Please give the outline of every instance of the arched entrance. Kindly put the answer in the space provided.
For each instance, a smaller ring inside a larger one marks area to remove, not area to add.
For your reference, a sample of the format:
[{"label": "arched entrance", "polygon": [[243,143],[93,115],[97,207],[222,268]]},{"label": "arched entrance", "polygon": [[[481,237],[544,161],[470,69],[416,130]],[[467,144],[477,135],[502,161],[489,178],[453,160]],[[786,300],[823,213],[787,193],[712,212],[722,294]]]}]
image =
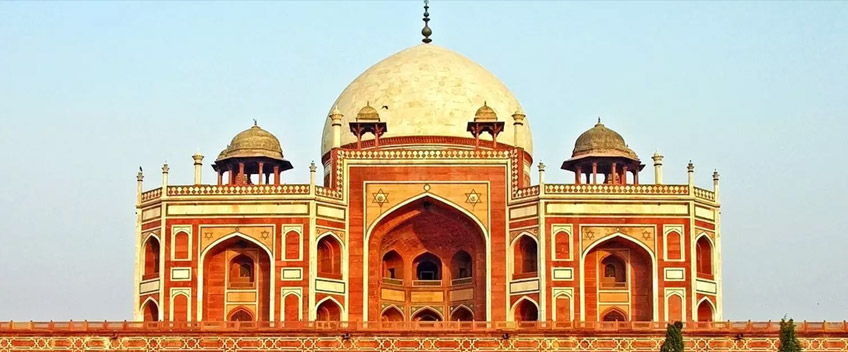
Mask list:
[{"label": "arched entrance", "polygon": [[142,309],[143,317],[143,321],[149,322],[152,321],[159,321],[159,311],[158,304],[153,300],[151,299],[146,301],[143,305]]},{"label": "arched entrance", "polygon": [[538,311],[538,307],[535,303],[528,299],[523,299],[516,303],[513,309],[514,311],[514,317],[513,317],[515,321],[524,322],[537,321],[539,320]]},{"label": "arched entrance", "polygon": [[326,299],[318,305],[316,309],[316,321],[341,321],[341,308],[339,304],[335,301],[331,299]]},{"label": "arched entrance", "polygon": [[[391,304],[407,311],[414,311],[411,296],[426,297],[429,305],[436,306],[443,312],[451,312],[451,308],[461,304],[471,308],[477,320],[484,320],[486,308],[486,248],[483,231],[478,223],[461,210],[430,196],[418,199],[400,207],[384,216],[373,228],[368,239],[368,291],[382,294],[368,296],[368,320],[381,320],[381,308]],[[428,317],[413,315],[408,320],[421,320]],[[451,291],[462,290],[463,295],[450,295]]]},{"label": "arched entrance", "polygon": [[202,304],[203,320],[214,321],[233,320],[270,321],[270,277],[271,267],[270,258],[266,250],[250,240],[237,235],[222,241],[205,251],[203,258],[203,300]]},{"label": "arched entrance", "polygon": [[617,235],[602,241],[591,248],[584,258],[585,292],[586,290],[585,303],[586,319],[600,321],[652,321],[654,317],[654,300],[653,285],[654,275],[653,260],[650,253],[643,247],[631,240]]},{"label": "arched entrance", "polygon": [[714,319],[714,309],[712,305],[712,302],[707,299],[704,299],[698,304],[697,311],[698,322],[712,322]]}]

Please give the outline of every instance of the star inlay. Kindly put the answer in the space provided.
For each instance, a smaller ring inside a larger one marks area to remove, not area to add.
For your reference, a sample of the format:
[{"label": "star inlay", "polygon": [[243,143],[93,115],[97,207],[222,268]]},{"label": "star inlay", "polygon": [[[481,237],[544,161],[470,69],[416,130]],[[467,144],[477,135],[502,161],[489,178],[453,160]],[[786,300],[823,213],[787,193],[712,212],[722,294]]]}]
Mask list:
[{"label": "star inlay", "polygon": [[261,237],[263,240],[267,240],[269,236],[269,232],[267,231],[262,231],[261,233]]},{"label": "star inlay", "polygon": [[205,232],[204,234],[204,238],[208,240],[212,238],[212,233],[210,232]]},{"label": "star inlay", "polygon": [[585,233],[585,238],[589,240],[593,240],[594,238],[594,233],[593,231],[589,231]]},{"label": "star inlay", "polygon": [[476,192],[476,190],[472,189],[470,193],[465,193],[466,197],[466,201],[465,202],[472,205],[472,208],[482,201],[480,193]]},{"label": "star inlay", "polygon": [[388,197],[388,193],[386,193],[381,189],[379,189],[378,192],[372,194],[373,198],[372,202],[378,204],[378,206],[382,208],[383,205],[389,202]]},{"label": "star inlay", "polygon": [[643,239],[647,241],[651,239],[651,235],[650,231],[646,230],[642,232],[642,235]]}]

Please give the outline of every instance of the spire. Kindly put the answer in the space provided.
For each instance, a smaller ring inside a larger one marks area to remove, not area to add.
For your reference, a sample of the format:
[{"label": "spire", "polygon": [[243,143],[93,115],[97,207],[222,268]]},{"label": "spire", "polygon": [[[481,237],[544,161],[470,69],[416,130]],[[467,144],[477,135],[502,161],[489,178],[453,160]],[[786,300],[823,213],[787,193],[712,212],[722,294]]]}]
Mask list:
[{"label": "spire", "polygon": [[424,27],[421,32],[421,34],[425,37],[422,40],[423,43],[428,43],[433,42],[431,41],[433,40],[428,37],[432,34],[432,31],[428,25],[429,20],[430,22],[428,10],[429,8],[429,0],[424,0],[424,4],[425,4],[424,8],[425,10],[423,19],[424,23]]}]

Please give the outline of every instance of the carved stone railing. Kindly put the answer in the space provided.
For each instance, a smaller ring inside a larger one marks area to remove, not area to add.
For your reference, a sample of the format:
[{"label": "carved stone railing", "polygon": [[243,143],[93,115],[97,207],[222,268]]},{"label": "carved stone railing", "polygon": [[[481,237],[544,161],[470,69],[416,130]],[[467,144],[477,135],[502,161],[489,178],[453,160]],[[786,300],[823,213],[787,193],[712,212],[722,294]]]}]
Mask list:
[{"label": "carved stone railing", "polygon": [[448,159],[455,158],[459,159],[486,158],[509,158],[511,151],[503,150],[472,150],[450,149],[418,150],[420,149],[400,149],[396,150],[341,150],[339,156],[344,158],[355,159],[361,158],[372,159]]},{"label": "carved stone railing", "polygon": [[513,194],[513,198],[517,199],[531,197],[539,195],[540,189],[541,188],[538,185],[516,190]]},{"label": "carved stone railing", "polygon": [[215,195],[270,195],[293,194],[309,194],[309,185],[258,185],[236,186],[195,185],[197,186],[168,186],[168,197]]},{"label": "carved stone railing", "polygon": [[320,186],[315,186],[316,195],[321,197],[325,197],[335,199],[339,199],[339,200],[343,198],[342,192],[339,191],[331,188],[328,188]]},{"label": "carved stone railing", "polygon": [[696,198],[700,198],[709,201],[713,202],[716,200],[715,197],[715,193],[712,191],[707,190],[695,187],[694,186],[694,191],[693,191]]},{"label": "carved stone railing", "polygon": [[552,194],[623,194],[646,195],[688,195],[688,185],[617,185],[595,184],[545,184],[545,193]]},{"label": "carved stone railing", "polygon": [[141,201],[143,202],[162,197],[161,196],[161,188],[157,188],[152,190],[144,192],[141,195]]}]

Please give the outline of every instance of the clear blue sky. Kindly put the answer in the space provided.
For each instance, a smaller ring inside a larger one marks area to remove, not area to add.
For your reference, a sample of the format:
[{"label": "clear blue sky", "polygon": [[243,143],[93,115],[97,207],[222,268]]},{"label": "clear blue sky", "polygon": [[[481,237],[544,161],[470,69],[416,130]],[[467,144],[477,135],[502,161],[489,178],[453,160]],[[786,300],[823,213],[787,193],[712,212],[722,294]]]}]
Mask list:
[{"label": "clear blue sky", "polygon": [[[285,175],[290,182],[308,182],[308,162],[319,159],[321,130],[331,104],[346,85],[370,65],[399,50],[420,43],[420,2],[0,2],[0,149],[5,153],[0,168],[0,320],[130,319],[132,307],[135,174],[139,165],[146,167],[146,189],[159,186],[161,163],[170,162],[172,183],[188,184],[192,178],[191,156],[197,149],[207,156],[207,165],[236,133],[250,126],[253,118],[281,139],[286,156],[296,167]],[[724,303],[726,319],[780,319],[784,314],[807,320],[842,320],[848,318],[848,215],[848,165],[846,161],[848,122],[848,2],[433,2],[431,11],[434,43],[465,54],[499,76],[523,104],[534,131],[535,159],[555,166],[570,155],[574,139],[600,116],[648,163],[656,147],[665,154],[665,182],[685,183],[687,160],[696,162],[696,184],[709,189],[714,167],[722,174]],[[572,182],[571,174],[549,167],[548,182]],[[212,169],[206,165],[205,178],[212,181]]]}]

